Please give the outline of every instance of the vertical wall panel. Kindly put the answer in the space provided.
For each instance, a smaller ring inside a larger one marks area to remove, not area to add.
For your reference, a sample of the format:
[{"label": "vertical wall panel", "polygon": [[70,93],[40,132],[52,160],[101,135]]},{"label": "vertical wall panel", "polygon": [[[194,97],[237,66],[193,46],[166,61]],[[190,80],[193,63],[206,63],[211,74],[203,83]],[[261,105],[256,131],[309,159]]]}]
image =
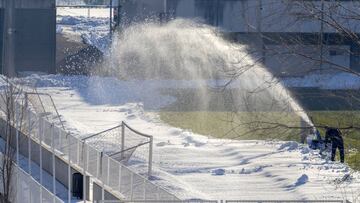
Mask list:
[{"label": "vertical wall panel", "polygon": [[56,14],[55,9],[16,9],[16,27],[17,31],[16,42],[16,52],[15,57],[22,60],[16,60],[16,71],[36,71],[53,73],[55,70],[55,62],[56,40]]}]

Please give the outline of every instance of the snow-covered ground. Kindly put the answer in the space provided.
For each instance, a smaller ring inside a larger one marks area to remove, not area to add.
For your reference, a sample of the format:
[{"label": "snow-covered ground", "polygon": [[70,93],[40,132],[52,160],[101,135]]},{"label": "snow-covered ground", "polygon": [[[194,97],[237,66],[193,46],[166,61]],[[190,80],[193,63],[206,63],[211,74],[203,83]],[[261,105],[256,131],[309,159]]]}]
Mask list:
[{"label": "snow-covered ground", "polygon": [[[60,113],[65,121],[67,129],[82,136],[97,132],[118,125],[121,121],[125,121],[139,131],[154,135],[154,182],[164,187],[181,198],[228,199],[333,199],[346,198],[352,201],[356,199],[360,191],[360,175],[355,173],[341,185],[335,184],[347,174],[351,171],[346,165],[328,162],[320,158],[317,151],[313,151],[294,142],[268,141],[240,141],[209,138],[203,135],[198,135],[186,130],[172,127],[162,122],[155,113],[146,111],[173,102],[176,98],[166,97],[153,90],[159,84],[155,81],[129,82],[119,81],[113,78],[88,77],[78,76],[74,77],[56,76],[31,76],[26,80],[36,80],[40,91],[50,93],[53,97]],[[92,44],[105,51],[109,40],[101,41],[105,39],[108,32],[108,12],[104,11],[91,12],[89,17],[86,9],[80,10],[64,9],[58,11],[58,32],[70,35],[80,35],[87,43]],[[318,75],[312,75],[301,78],[284,78],[283,83],[289,87],[317,87],[327,89],[360,88],[360,80],[349,73],[348,74],[326,75],[326,80]],[[144,169],[144,162],[131,162],[131,167],[142,173]]]},{"label": "snow-covered ground", "polygon": [[82,40],[88,44],[93,45],[105,53],[106,47],[109,43],[109,27],[110,29],[109,20],[110,13],[109,9],[103,8],[90,9],[84,8],[63,8],[59,7],[61,8],[57,8],[57,30],[56,28],[58,34],[63,34],[67,37],[74,40]]},{"label": "snow-covered ground", "polygon": [[[147,107],[162,101],[172,102],[171,100],[151,91],[153,95],[145,94],[152,89],[151,82],[137,83],[126,82],[111,78],[76,76],[31,76],[23,80],[36,80],[40,92],[51,93],[60,113],[66,122],[66,129],[81,135],[94,133],[118,125],[121,121],[125,121],[131,126],[141,132],[154,135],[154,176],[153,181],[183,199],[195,198],[214,199],[333,199],[346,198],[350,200],[360,193],[359,173],[352,174],[350,178],[340,185],[336,183],[351,171],[346,165],[328,162],[320,158],[317,151],[313,151],[295,142],[267,141],[240,141],[208,138],[207,136],[198,135],[186,130],[173,127],[161,122],[155,112],[146,112]],[[131,162],[131,167],[140,172],[144,172],[144,161]]]}]

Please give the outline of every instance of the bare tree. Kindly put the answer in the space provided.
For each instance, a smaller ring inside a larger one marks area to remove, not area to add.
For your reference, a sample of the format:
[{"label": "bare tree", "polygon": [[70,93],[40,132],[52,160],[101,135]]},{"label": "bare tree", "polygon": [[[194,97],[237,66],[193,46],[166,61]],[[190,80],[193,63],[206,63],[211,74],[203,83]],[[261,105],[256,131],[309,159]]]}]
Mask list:
[{"label": "bare tree", "polygon": [[[283,69],[276,67],[275,76],[302,76],[312,74],[318,74],[320,79],[326,82],[326,78],[322,78],[322,74],[327,73],[333,74],[340,73],[345,73],[353,75],[355,77],[360,77],[360,73],[358,69],[353,69],[354,61],[349,62],[348,64],[335,61],[329,56],[334,55],[343,55],[350,58],[350,56],[359,58],[360,54],[360,49],[355,47],[360,47],[360,14],[358,11],[360,8],[360,2],[356,0],[343,1],[339,0],[330,1],[326,0],[317,1],[301,0],[292,1],[269,1],[268,5],[262,5],[266,11],[266,6],[272,7],[273,10],[267,15],[263,14],[260,24],[264,26],[265,31],[259,29],[259,34],[261,37],[263,44],[257,51],[258,60],[263,62],[270,58],[278,60],[276,65],[286,67]],[[249,131],[243,133],[250,133],[256,131],[268,134],[274,131],[287,131],[297,129],[300,134],[302,129],[310,129],[312,126],[300,125],[293,125],[290,123],[275,119],[272,115],[263,115],[259,117],[254,115],[253,119],[240,120],[234,127],[245,126],[249,127]],[[354,114],[359,105],[360,96],[357,90],[349,91],[338,93],[329,92],[329,96],[342,100],[347,107],[347,110]],[[360,129],[355,120],[341,123],[338,119],[336,126],[346,131],[358,130]],[[295,32],[287,31],[287,27],[293,26],[302,26],[309,31],[304,31],[305,34],[299,34]],[[274,35],[266,32],[266,28],[275,25],[279,29],[286,33]],[[263,82],[270,84],[262,86],[262,90],[275,85],[281,81],[275,79],[270,79]],[[317,121],[315,127],[323,128],[325,124]],[[355,117],[347,112],[343,115],[350,119]],[[241,69],[234,74],[236,78],[244,71]],[[249,92],[251,98],[251,94],[256,94],[261,91]],[[286,109],[283,110],[281,114],[285,113]],[[283,25],[282,29],[278,24]],[[320,98],[322,95],[316,95]]]},{"label": "bare tree", "polygon": [[16,162],[18,157],[16,157],[16,148],[18,145],[16,138],[16,134],[20,131],[22,122],[22,111],[18,102],[22,100],[20,92],[22,91],[17,88],[6,78],[2,78],[3,80],[1,85],[0,96],[0,112],[1,116],[0,121],[2,129],[0,137],[1,141],[0,147],[2,155],[2,158],[0,164],[0,178],[1,182],[0,193],[0,203],[6,203],[11,202],[15,196],[16,192],[16,188],[14,176],[14,165]]}]

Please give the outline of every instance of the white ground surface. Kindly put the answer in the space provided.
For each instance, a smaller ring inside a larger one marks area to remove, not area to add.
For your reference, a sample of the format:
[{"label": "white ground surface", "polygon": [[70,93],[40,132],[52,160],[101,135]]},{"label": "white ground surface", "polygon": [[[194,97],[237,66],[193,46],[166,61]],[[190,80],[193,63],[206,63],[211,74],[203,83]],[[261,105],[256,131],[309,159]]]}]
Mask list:
[{"label": "white ground surface", "polygon": [[[155,113],[145,112],[152,106],[171,99],[164,97],[152,90],[151,81],[140,83],[135,83],[119,81],[113,78],[49,76],[30,76],[27,80],[35,80],[40,87],[38,91],[50,93],[53,97],[60,113],[65,121],[67,129],[80,135],[94,133],[118,125],[121,121],[125,121],[139,131],[154,135],[154,182],[165,187],[169,191],[184,199],[198,198],[211,199],[331,199],[346,198],[354,201],[360,193],[359,173],[352,174],[350,179],[339,185],[334,183],[351,171],[347,166],[337,163],[331,163],[319,158],[317,151],[313,151],[294,142],[266,141],[239,141],[219,139],[211,139],[205,136],[194,134],[185,130],[172,127],[160,121]],[[140,172],[144,172],[144,161],[131,161],[131,167]],[[135,93],[142,90],[140,94]]]},{"label": "white ground surface", "polygon": [[[185,130],[172,127],[160,121],[155,113],[146,112],[147,110],[171,102],[174,98],[163,97],[159,94],[150,90],[157,85],[150,82],[135,83],[118,81],[110,78],[65,77],[57,76],[33,76],[27,79],[35,79],[41,87],[40,90],[51,94],[66,124],[67,129],[82,136],[103,130],[117,125],[124,120],[132,126],[142,132],[154,135],[155,140],[154,159],[155,168],[154,182],[165,187],[171,192],[185,199],[195,198],[214,199],[331,199],[346,198],[351,201],[358,200],[360,192],[359,173],[352,174],[350,180],[338,185],[334,183],[350,171],[347,166],[336,163],[329,163],[319,158],[318,153],[296,143],[292,142],[264,141],[239,141],[215,139],[211,139],[201,135],[197,135]],[[88,42],[104,50],[106,46],[106,36],[108,32],[107,19],[109,14],[107,10],[90,11],[90,19],[86,9],[58,9],[58,23],[57,32],[72,35],[80,35]],[[317,75],[300,78],[289,78],[284,80],[285,86],[298,87],[317,87],[329,89],[356,88],[360,85],[359,80],[349,75],[329,76],[328,80],[320,80]],[[140,172],[144,172],[144,165],[142,161],[131,161],[131,167]]]}]

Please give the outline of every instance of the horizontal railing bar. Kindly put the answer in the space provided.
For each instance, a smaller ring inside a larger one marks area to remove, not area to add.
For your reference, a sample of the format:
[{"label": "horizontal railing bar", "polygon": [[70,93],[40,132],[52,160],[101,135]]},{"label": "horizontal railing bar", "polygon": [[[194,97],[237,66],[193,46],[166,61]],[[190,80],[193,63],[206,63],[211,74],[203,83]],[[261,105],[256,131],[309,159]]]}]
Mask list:
[{"label": "horizontal railing bar", "polygon": [[105,130],[89,136],[81,139],[81,140],[85,141],[86,140],[94,137],[107,132],[115,129],[118,128],[122,127],[122,124],[119,125],[112,128],[108,129]]},{"label": "horizontal railing bar", "polygon": [[108,5],[56,5],[57,8],[110,8],[110,6]]},{"label": "horizontal railing bar", "polygon": [[111,157],[116,155],[130,150],[141,146],[147,144],[151,143],[150,142],[150,141],[142,143],[141,143],[135,146],[125,149],[121,151],[119,151],[109,155]]},{"label": "horizontal railing bar", "polygon": [[126,123],[123,121],[122,124],[128,128],[128,129],[137,134],[141,136],[147,137],[148,138],[152,138],[153,136],[146,134],[140,132],[136,130],[131,127]]}]

